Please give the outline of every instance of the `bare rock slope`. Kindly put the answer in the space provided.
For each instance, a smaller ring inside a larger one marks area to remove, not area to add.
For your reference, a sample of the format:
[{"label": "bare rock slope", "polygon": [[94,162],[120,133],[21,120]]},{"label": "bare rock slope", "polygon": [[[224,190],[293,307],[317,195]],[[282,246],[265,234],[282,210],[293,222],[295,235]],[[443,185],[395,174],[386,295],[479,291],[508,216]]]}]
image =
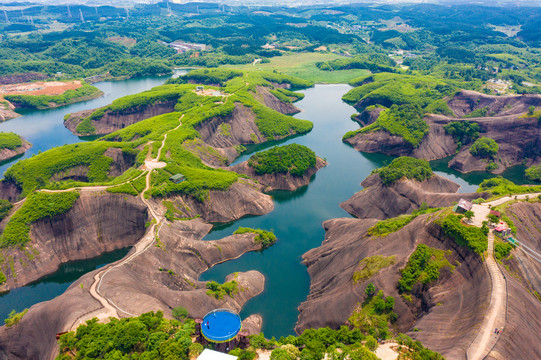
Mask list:
[{"label": "bare rock slope", "polygon": [[[457,147],[452,137],[445,132],[443,126],[454,121],[468,121],[478,123],[480,127],[480,136],[494,139],[499,146],[496,162],[499,168],[492,172],[501,173],[508,167],[522,163],[525,158],[529,164],[537,162],[541,159],[541,127],[537,118],[527,116],[526,113],[529,106],[541,107],[541,96],[535,95],[491,96],[472,91],[463,90],[455,95],[448,103],[449,107],[454,113],[454,117],[439,115],[426,115],[425,120],[429,126],[429,131],[420,144],[415,148],[401,137],[392,135],[382,130],[357,134],[345,141],[353,146],[356,150],[364,152],[378,152],[390,155],[401,156],[407,155],[428,160],[433,160],[455,155]],[[488,162],[470,155],[469,146],[464,146],[457,155],[450,161],[449,165],[461,172],[484,171]],[[487,117],[467,118],[461,117],[480,109],[486,109]]]},{"label": "bare rock slope", "polygon": [[370,218],[375,219],[385,219],[395,217],[402,214],[407,214],[419,208],[422,203],[426,203],[429,207],[444,207],[451,206],[452,202],[457,202],[462,198],[466,199],[470,201],[477,198],[487,198],[489,194],[483,193],[456,193],[460,186],[452,181],[435,174],[427,180],[421,182],[413,180],[405,179],[396,182],[388,186],[383,185],[379,175],[374,173],[364,180],[361,184],[365,189],[355,194],[349,199],[341,203],[340,206],[349,213],[359,218],[364,219]]}]

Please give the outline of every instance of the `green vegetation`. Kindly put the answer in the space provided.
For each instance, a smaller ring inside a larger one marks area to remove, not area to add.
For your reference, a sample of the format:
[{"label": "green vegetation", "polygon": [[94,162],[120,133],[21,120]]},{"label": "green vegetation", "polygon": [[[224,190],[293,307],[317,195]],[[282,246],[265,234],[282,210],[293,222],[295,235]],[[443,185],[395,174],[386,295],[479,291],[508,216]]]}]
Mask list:
[{"label": "green vegetation", "polygon": [[177,79],[183,79],[197,83],[211,85],[224,86],[227,81],[235,77],[243,76],[243,72],[237,70],[221,68],[213,68],[209,69],[197,69],[190,72],[186,75]]},{"label": "green vegetation", "polygon": [[20,321],[23,317],[28,311],[28,309],[26,309],[19,313],[18,313],[14,310],[11,311],[7,319],[4,320],[6,328],[7,327],[11,327],[19,323]]},{"label": "green vegetation", "polygon": [[496,259],[500,260],[507,257],[509,255],[511,251],[514,247],[511,243],[502,241],[497,238],[496,238],[494,246],[494,254],[496,258]]},{"label": "green vegetation", "polygon": [[68,90],[60,95],[4,95],[4,98],[19,107],[42,109],[70,104],[79,101],[98,96],[101,92],[100,90],[93,86],[83,82],[81,87],[74,90]]},{"label": "green vegetation", "polygon": [[18,135],[12,132],[7,133],[3,132],[0,132],[0,150],[3,149],[9,149],[14,150],[22,145],[22,138]]},{"label": "green vegetation", "polygon": [[294,176],[303,176],[307,170],[316,166],[316,154],[306,146],[295,144],[289,144],[291,145],[279,146],[270,149],[263,152],[259,152],[251,156],[247,164],[254,169],[258,175],[266,174],[289,173]]},{"label": "green vegetation", "polygon": [[493,159],[496,157],[499,147],[497,143],[491,138],[481,137],[476,140],[470,147],[470,153],[474,156],[482,158]]},{"label": "green vegetation", "polygon": [[375,122],[357,130],[347,132],[343,138],[345,140],[361,133],[371,132],[379,130],[383,130],[392,135],[400,136],[413,147],[417,147],[428,132],[429,128],[428,124],[422,119],[422,113],[418,107],[411,105],[393,105],[388,109],[382,111]]},{"label": "green vegetation", "polygon": [[377,274],[382,269],[394,264],[396,261],[396,256],[391,256],[387,257],[380,255],[376,255],[369,257],[365,258],[359,262],[358,267],[359,270],[356,270],[353,275],[353,283],[355,284],[359,281],[365,280]]},{"label": "green vegetation", "polygon": [[518,194],[531,193],[541,192],[541,185],[531,186],[527,186],[517,185],[510,181],[500,176],[484,180],[479,186],[478,192],[487,192],[495,196],[506,195]]},{"label": "green vegetation", "polygon": [[406,266],[401,272],[401,278],[398,282],[398,288],[401,293],[411,293],[414,286],[417,284],[430,285],[439,279],[441,269],[446,267],[452,272],[455,267],[445,258],[453,253],[450,251],[445,252],[445,251],[429,247],[420,243],[410,257]]},{"label": "green vegetation", "polygon": [[480,108],[476,109],[469,113],[463,116],[462,118],[473,118],[486,117],[488,114],[488,107],[482,107],[484,108]]},{"label": "green vegetation", "polygon": [[28,196],[25,202],[18,211],[14,213],[7,224],[0,238],[0,247],[14,246],[23,245],[30,241],[29,234],[31,224],[43,218],[51,218],[57,215],[64,214],[72,207],[80,194],[76,192],[61,192],[57,193],[35,192]]},{"label": "green vegetation", "polygon": [[[7,170],[5,174],[6,179],[19,185],[22,189],[22,196],[29,194],[32,190],[53,185],[52,178],[55,175],[66,171],[77,166],[88,166],[87,178],[88,182],[102,182],[108,180],[109,166],[112,159],[103,155],[108,148],[119,147],[129,152],[132,151],[130,145],[126,144],[112,143],[101,141],[94,141],[85,143],[66,145],[52,149],[27,159],[21,160]],[[60,184],[56,182],[56,187]]]},{"label": "green vegetation", "polygon": [[439,221],[439,224],[444,231],[445,235],[453,239],[459,245],[467,247],[479,255],[483,254],[487,249],[488,244],[487,235],[489,230],[485,225],[481,228],[473,226],[467,226],[463,225],[459,217],[450,213],[446,217]]},{"label": "green vegetation", "polygon": [[539,182],[541,182],[541,164],[537,164],[539,165],[534,165],[525,170],[525,174],[528,179],[531,180]]},{"label": "green vegetation", "polygon": [[423,181],[428,179],[434,174],[429,164],[426,160],[403,156],[395,159],[387,166],[373,170],[373,173],[379,174],[383,184],[388,186],[404,178],[419,181]]},{"label": "green vegetation", "polygon": [[455,121],[444,125],[444,128],[447,133],[452,136],[457,144],[459,150],[463,145],[467,145],[473,141],[478,140],[480,128],[478,123],[466,121]]},{"label": "green vegetation", "polygon": [[192,344],[191,336],[195,333],[195,322],[189,318],[182,321],[165,319],[162,312],[158,311],[143,314],[138,317],[120,319],[112,318],[110,322],[101,323],[95,318],[78,327],[77,331],[61,335],[59,343],[60,353],[56,360],[81,359],[111,359],[115,358],[122,359],[132,358],[145,359],[175,359],[188,360]]},{"label": "green vegetation", "polygon": [[399,230],[414,220],[417,216],[429,213],[432,213],[440,210],[440,208],[429,208],[424,202],[419,209],[415,210],[409,215],[401,215],[397,217],[379,221],[373,226],[368,229],[368,235],[373,236],[378,236],[382,237],[395,232]]},{"label": "green vegetation", "polygon": [[131,183],[126,183],[115,187],[111,187],[107,188],[107,191],[113,193],[123,193],[128,194],[133,196],[137,196],[139,193],[132,185]]},{"label": "green vegetation", "polygon": [[351,58],[345,58],[337,59],[325,62],[317,62],[316,65],[319,69],[326,71],[332,71],[354,69],[367,69],[374,73],[377,72],[394,72],[396,64],[395,61],[390,58],[385,54],[372,54],[368,55],[364,54]]},{"label": "green vegetation", "polygon": [[6,217],[9,213],[9,212],[13,207],[13,206],[9,201],[4,199],[0,199],[0,221]]},{"label": "green vegetation", "polygon": [[262,248],[266,248],[272,245],[276,242],[276,235],[272,232],[260,229],[255,229],[243,227],[240,227],[233,233],[236,234],[253,233],[257,235],[254,239],[254,242],[262,245]]},{"label": "green vegetation", "polygon": [[239,289],[237,281],[232,280],[223,284],[220,284],[214,281],[209,281],[206,285],[207,290],[206,294],[221,300],[226,295],[230,296],[231,298],[238,293]]},{"label": "green vegetation", "polygon": [[391,296],[385,297],[381,289],[375,296],[367,298],[362,304],[358,304],[356,308],[348,320],[353,327],[360,329],[362,334],[372,336],[376,338],[386,339],[390,338],[392,334],[388,324],[396,322],[398,316],[394,311],[395,299]]}]

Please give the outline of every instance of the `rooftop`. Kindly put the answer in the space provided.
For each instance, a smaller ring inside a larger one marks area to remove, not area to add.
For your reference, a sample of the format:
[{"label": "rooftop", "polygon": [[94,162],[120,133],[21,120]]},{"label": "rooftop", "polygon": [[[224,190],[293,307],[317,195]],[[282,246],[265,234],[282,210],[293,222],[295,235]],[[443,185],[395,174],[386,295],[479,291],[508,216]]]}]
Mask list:
[{"label": "rooftop", "polygon": [[235,360],[238,358],[235,356],[226,354],[212,350],[208,349],[204,349],[197,359],[198,360]]}]

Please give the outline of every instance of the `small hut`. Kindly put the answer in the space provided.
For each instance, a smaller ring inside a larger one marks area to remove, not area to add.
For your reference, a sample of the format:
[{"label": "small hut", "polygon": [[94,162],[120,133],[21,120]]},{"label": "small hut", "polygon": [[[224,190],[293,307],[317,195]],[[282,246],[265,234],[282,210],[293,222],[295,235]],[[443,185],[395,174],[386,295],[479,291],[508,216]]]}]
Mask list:
[{"label": "small hut", "polygon": [[175,174],[170,177],[169,180],[176,184],[178,184],[184,181],[185,179],[184,175],[180,174]]},{"label": "small hut", "polygon": [[453,209],[454,212],[458,213],[463,214],[466,212],[471,210],[473,206],[474,205],[470,202],[466,200],[461,198],[458,203]]}]

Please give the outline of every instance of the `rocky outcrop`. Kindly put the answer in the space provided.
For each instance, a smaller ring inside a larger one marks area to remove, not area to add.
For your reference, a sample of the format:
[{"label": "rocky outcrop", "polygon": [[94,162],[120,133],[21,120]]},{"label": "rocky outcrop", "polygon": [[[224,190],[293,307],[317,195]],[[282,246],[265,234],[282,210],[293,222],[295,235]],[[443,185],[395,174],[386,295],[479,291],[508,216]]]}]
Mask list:
[{"label": "rocky outcrop", "polygon": [[[352,313],[357,303],[362,302],[366,296],[364,291],[368,283],[372,282],[378,290],[383,290],[386,296],[393,296],[395,300],[395,311],[398,315],[397,328],[399,332],[407,332],[417,328],[422,331],[408,333],[408,335],[421,339],[424,346],[441,353],[448,358],[461,358],[483,319],[486,303],[489,299],[490,287],[490,277],[480,257],[459,246],[453,241],[445,237],[430,218],[432,213],[418,217],[403,228],[384,237],[375,238],[367,235],[367,230],[378,221],[372,219],[366,220],[341,218],[326,221],[323,225],[326,232],[325,240],[320,247],[309,251],[303,255],[303,261],[307,265],[311,280],[310,292],[306,301],[301,304],[299,320],[295,329],[300,334],[304,329],[326,326],[337,328],[345,322]],[[450,262],[457,265],[453,272],[442,270],[437,284],[430,288],[414,289],[413,303],[406,300],[398,294],[397,283],[400,277],[399,269],[403,268],[412,252],[421,243],[443,250],[451,250]],[[395,264],[381,270],[371,278],[354,283],[352,279],[360,261],[365,258],[373,255],[396,256]],[[454,355],[461,353],[460,357]]]},{"label": "rocky outcrop", "polygon": [[258,175],[253,168],[248,165],[248,160],[237,165],[230,167],[229,169],[238,173],[247,175],[256,180],[260,184],[264,185],[264,191],[266,192],[274,190],[283,190],[294,191],[301,187],[309,184],[314,174],[319,170],[327,165],[326,161],[318,157],[316,159],[316,166],[307,170],[303,176],[295,176],[288,173],[282,173]]},{"label": "rocky outcrop", "polygon": [[199,138],[185,141],[182,145],[185,149],[191,152],[202,160],[201,161],[209,166],[216,167],[224,166],[229,164],[239,156],[239,150],[235,146],[220,148],[216,148],[209,145]]},{"label": "rocky outcrop", "polygon": [[[111,133],[143,120],[159,115],[174,111],[175,101],[166,101],[162,102],[158,102],[143,106],[134,107],[120,112],[116,112],[109,110],[105,111],[104,115],[100,118],[96,120],[92,120],[92,125],[95,129],[95,134],[99,135],[103,135]],[[78,136],[84,136],[89,134],[81,134],[77,132],[77,126],[87,117],[93,113],[96,109],[86,110],[70,114],[64,122],[65,127]]]},{"label": "rocky outcrop", "polygon": [[239,103],[235,103],[235,107],[232,113],[224,117],[216,117],[208,120],[197,126],[196,129],[200,134],[204,142],[216,148],[226,148],[241,144],[252,144],[266,141],[266,139],[260,132],[255,122],[256,116],[251,109]]},{"label": "rocky outcrop", "polygon": [[364,109],[360,114],[358,114],[352,118],[356,121],[362,126],[366,126],[371,124],[375,122],[379,116],[380,113],[386,109],[382,108],[379,107],[371,110]]},{"label": "rocky outcrop", "polygon": [[474,91],[468,90],[461,90],[448,102],[448,106],[452,110],[456,117],[462,117],[469,114],[473,111],[479,109],[486,108],[488,116],[522,115],[527,111],[529,106],[541,107],[541,96],[528,94],[524,95],[510,95],[502,96],[488,95]]},{"label": "rocky outcrop", "polygon": [[0,183],[0,199],[5,199],[11,202],[15,202],[19,200],[22,189],[14,182],[8,179],[3,179]]},{"label": "rocky outcrop", "polygon": [[[420,144],[416,148],[398,136],[394,136],[382,130],[358,134],[344,141],[353,146],[356,150],[364,152],[377,152],[395,156],[411,156],[428,160],[435,160],[456,154],[457,147],[452,137],[446,134],[443,126],[454,121],[467,121],[479,123],[481,136],[494,139],[500,145],[496,160],[498,167],[493,173],[501,173],[508,167],[520,164],[525,160],[530,165],[541,160],[541,127],[537,118],[525,116],[529,106],[541,106],[541,96],[537,95],[503,96],[490,96],[471,91],[461,91],[449,101],[449,106],[457,116],[466,115],[477,109],[487,108],[487,117],[473,118],[464,119],[432,114],[426,116],[425,120],[429,126],[429,131]],[[484,171],[488,164],[487,160],[474,157],[469,153],[469,146],[464,146],[453,160],[449,161],[450,166],[461,172]]]},{"label": "rocky outcrop", "polygon": [[15,149],[11,149],[5,148],[0,150],[0,163],[11,159],[23,154],[29,149],[32,147],[32,144],[24,140],[22,140],[22,145],[18,147]]},{"label": "rocky outcrop", "polygon": [[13,119],[20,116],[21,115],[17,113],[11,109],[1,109],[0,107],[0,122],[1,122]]},{"label": "rocky outcrop", "polygon": [[283,114],[290,115],[300,112],[300,110],[291,103],[283,102],[271,93],[267,87],[260,86],[256,86],[256,94],[255,98],[260,102],[266,106],[270,108]]},{"label": "rocky outcrop", "polygon": [[457,202],[462,198],[469,200],[489,197],[488,193],[456,193],[460,186],[452,181],[435,174],[429,179],[421,182],[413,180],[405,179],[396,182],[388,186],[384,186],[378,174],[373,174],[363,181],[361,184],[365,189],[357,193],[347,200],[341,203],[340,206],[349,213],[361,219],[385,219],[395,217],[402,214],[407,214],[419,208],[422,203],[426,203],[429,207],[444,207],[451,206],[453,202]]},{"label": "rocky outcrop", "polygon": [[[263,275],[255,271],[231,274],[226,280],[236,280],[240,290],[232,297],[226,296],[222,299],[207,295],[205,283],[197,280],[201,273],[216,264],[238,257],[246,252],[260,249],[261,245],[254,243],[254,234],[240,234],[214,241],[201,241],[212,226],[197,220],[171,223],[160,227],[159,234],[160,241],[159,246],[151,246],[142,254],[124,265],[113,268],[102,278],[100,292],[109,301],[130,314],[137,315],[149,311],[163,310],[166,316],[170,317],[172,308],[179,306],[185,307],[192,317],[201,317],[209,311],[216,308],[228,308],[239,311],[247,300],[262,292],[265,280]],[[82,277],[63,294],[53,300],[32,306],[19,324],[10,328],[0,327],[0,359],[15,359],[54,358],[58,351],[58,346],[55,337],[56,333],[68,330],[80,323],[81,317],[99,310],[101,306],[89,293],[96,270]],[[119,310],[119,316],[125,317],[129,315]]]},{"label": "rocky outcrop", "polygon": [[[198,216],[208,222],[228,222],[236,220],[248,215],[262,215],[274,210],[274,205],[271,197],[261,192],[261,186],[248,179],[239,179],[236,183],[232,184],[226,191],[210,190],[208,197],[203,203],[189,195],[179,195],[168,198],[174,205],[181,215],[178,217],[192,218]],[[159,211],[165,212],[163,206]]]},{"label": "rocky outcrop", "polygon": [[[70,261],[95,257],[103,253],[130,246],[136,243],[143,235],[147,218],[147,211],[140,199],[135,197],[108,193],[82,192],[79,198],[71,209],[65,214],[37,221],[31,227],[30,237],[31,241],[23,248],[6,248],[2,250],[2,256],[6,259],[13,259],[13,270],[5,261],[1,269],[8,278],[2,289],[4,291],[25,285],[57,270],[60,264]],[[2,228],[8,222],[9,218],[2,220]]]},{"label": "rocky outcrop", "polygon": [[[117,177],[134,165],[135,161],[135,156],[131,153],[127,152],[123,152],[121,148],[108,148],[103,155],[111,158],[112,160],[108,174],[109,177]],[[55,181],[72,180],[84,182],[88,182],[89,180],[87,176],[89,170],[89,166],[85,165],[79,165],[69,168],[68,168],[53,175],[50,180]]]}]

